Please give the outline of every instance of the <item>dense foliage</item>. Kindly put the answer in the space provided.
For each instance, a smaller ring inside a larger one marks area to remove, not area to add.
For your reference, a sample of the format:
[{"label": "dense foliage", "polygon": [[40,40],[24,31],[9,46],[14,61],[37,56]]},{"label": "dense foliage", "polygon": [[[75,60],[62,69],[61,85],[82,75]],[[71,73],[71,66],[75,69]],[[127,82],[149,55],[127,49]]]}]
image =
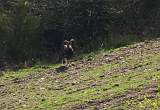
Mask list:
[{"label": "dense foliage", "polygon": [[99,48],[108,47],[112,47],[112,42],[120,40],[127,35],[150,36],[158,36],[160,32],[160,1],[158,0],[94,0],[0,0],[0,62],[12,61],[8,63],[32,62],[43,59],[53,59],[58,61],[60,54],[61,45],[63,40],[73,38],[76,40],[75,45],[77,52],[89,52]]}]

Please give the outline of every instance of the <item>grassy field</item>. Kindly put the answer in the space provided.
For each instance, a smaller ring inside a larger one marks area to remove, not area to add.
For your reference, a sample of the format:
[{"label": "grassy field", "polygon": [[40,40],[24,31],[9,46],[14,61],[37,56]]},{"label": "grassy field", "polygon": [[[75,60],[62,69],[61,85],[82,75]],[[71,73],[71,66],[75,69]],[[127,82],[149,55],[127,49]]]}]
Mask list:
[{"label": "grassy field", "polygon": [[157,40],[147,41],[119,48],[109,51],[102,51],[95,54],[94,53],[87,55],[81,59],[77,61],[71,61],[67,68],[59,64],[55,65],[43,66],[34,67],[13,72],[11,71],[1,73],[0,80],[0,109],[3,110],[56,110],[159,110],[160,108],[160,44],[160,40],[156,39]]}]

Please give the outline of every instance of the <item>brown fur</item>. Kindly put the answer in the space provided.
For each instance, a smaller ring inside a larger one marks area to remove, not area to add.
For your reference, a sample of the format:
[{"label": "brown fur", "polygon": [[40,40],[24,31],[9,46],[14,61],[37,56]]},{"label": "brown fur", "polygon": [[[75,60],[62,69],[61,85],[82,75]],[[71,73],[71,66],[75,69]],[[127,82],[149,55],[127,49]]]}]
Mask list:
[{"label": "brown fur", "polygon": [[65,40],[63,44],[63,54],[62,63],[64,64],[68,64],[67,60],[71,58],[73,55],[74,50],[72,44],[73,41],[70,40],[70,41]]}]

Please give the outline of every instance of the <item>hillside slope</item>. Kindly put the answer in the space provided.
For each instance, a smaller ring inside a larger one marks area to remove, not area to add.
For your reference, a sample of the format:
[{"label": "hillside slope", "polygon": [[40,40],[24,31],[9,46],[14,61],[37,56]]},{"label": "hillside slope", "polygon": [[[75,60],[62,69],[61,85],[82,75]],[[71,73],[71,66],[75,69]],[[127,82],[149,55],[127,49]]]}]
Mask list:
[{"label": "hillside slope", "polygon": [[119,48],[109,52],[102,52],[96,55],[91,54],[80,60],[74,61],[66,68],[62,66],[51,66],[51,67],[27,69],[16,72],[9,72],[3,73],[0,77],[0,109],[3,110],[16,110],[14,109],[23,110],[47,110],[102,110],[109,109],[113,110],[144,109],[151,109],[151,108],[156,110],[160,109],[160,100],[159,102],[160,94],[160,39],[155,40],[147,41],[139,43],[125,47]]}]

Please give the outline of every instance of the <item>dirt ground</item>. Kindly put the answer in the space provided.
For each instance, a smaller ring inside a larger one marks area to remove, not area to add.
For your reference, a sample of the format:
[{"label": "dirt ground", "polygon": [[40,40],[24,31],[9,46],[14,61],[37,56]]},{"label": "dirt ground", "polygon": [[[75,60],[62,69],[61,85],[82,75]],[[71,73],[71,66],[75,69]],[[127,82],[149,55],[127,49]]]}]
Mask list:
[{"label": "dirt ground", "polygon": [[[76,61],[72,61],[67,67],[61,66],[55,68],[51,68],[41,71],[32,72],[26,75],[19,77],[15,77],[11,75],[6,76],[4,75],[0,76],[0,110],[32,109],[47,109],[39,106],[44,105],[44,104],[38,103],[38,99],[42,101],[42,102],[46,101],[45,103],[50,103],[45,100],[54,100],[46,97],[50,96],[45,94],[54,94],[65,91],[65,93],[72,94],[87,90],[93,87],[98,87],[106,84],[106,79],[116,75],[122,75],[129,74],[133,71],[143,71],[140,69],[150,69],[150,63],[144,63],[140,61],[144,59],[143,58],[149,55],[160,55],[160,39],[155,40],[147,41],[135,44],[127,47],[123,47],[109,52],[103,52],[94,56],[89,56],[80,60]],[[158,92],[157,88],[159,87],[159,80],[152,80],[151,83],[140,88],[135,88],[126,90],[122,93],[110,95],[110,97],[106,97],[99,99],[94,99],[87,101],[82,101],[82,103],[72,103],[70,104],[62,102],[62,105],[55,104],[55,106],[60,107],[59,109],[74,110],[92,110],[90,109],[98,110],[102,110],[107,108],[112,107],[116,109],[125,103],[125,101],[133,99],[138,99],[138,101],[142,101],[145,99],[138,96],[144,96],[146,93],[148,99],[154,99]],[[93,79],[89,78],[83,81],[81,77],[85,77],[85,73],[92,70],[104,66],[102,65],[112,64],[116,65],[120,65],[115,67],[110,67],[109,70],[103,72],[98,78],[99,79]],[[126,63],[127,59],[132,59],[132,57],[137,58],[139,62],[135,62],[135,64]],[[160,72],[160,62],[156,63],[156,67],[152,69]],[[54,107],[54,105],[45,104],[50,108]],[[67,91],[68,87],[73,88],[70,92]],[[32,99],[37,96],[36,100]],[[38,105],[32,105],[32,103]],[[119,86],[118,84],[114,86]],[[44,97],[44,99],[40,98]],[[121,66],[122,65],[126,66]],[[47,92],[46,90],[47,87]],[[57,109],[59,108],[54,108]]]}]

